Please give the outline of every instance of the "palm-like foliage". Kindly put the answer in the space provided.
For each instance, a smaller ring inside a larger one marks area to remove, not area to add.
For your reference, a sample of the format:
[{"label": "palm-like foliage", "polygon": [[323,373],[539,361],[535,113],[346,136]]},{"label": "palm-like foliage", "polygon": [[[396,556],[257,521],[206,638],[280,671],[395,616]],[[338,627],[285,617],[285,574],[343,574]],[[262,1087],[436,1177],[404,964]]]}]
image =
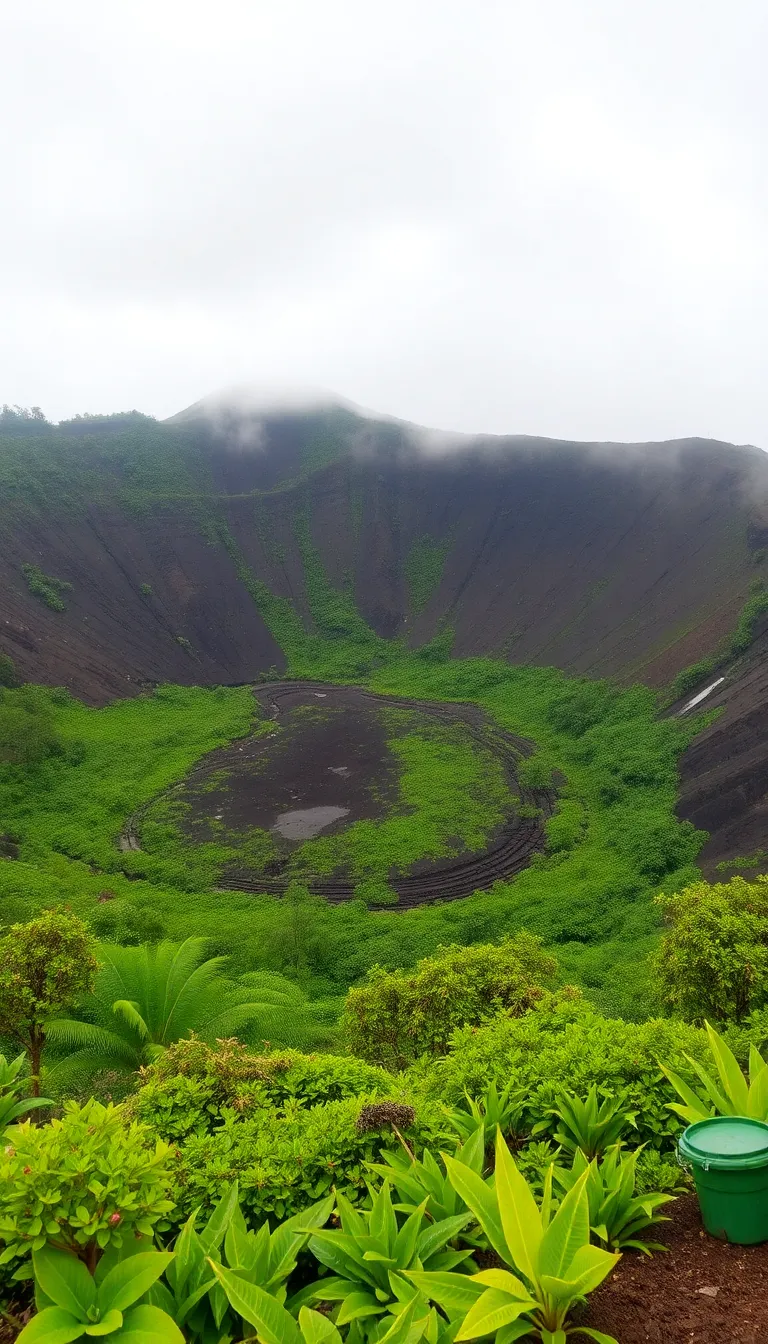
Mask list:
[{"label": "palm-like foliage", "polygon": [[209,1042],[242,1034],[258,1017],[263,1007],[253,989],[224,977],[224,957],[205,958],[206,940],[190,938],[179,944],[166,941],[154,946],[121,946],[102,944],[98,953],[101,965],[93,995],[82,1004],[79,1018],[51,1020],[47,1029],[46,1085],[53,1089],[83,1085],[98,1072],[131,1073],[152,1062],[171,1044],[194,1033]]}]

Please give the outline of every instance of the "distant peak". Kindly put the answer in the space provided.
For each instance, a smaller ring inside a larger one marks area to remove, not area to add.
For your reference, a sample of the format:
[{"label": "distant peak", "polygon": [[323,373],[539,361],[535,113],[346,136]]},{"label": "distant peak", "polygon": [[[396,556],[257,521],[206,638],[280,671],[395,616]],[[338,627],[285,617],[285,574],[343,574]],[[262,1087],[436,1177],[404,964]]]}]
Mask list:
[{"label": "distant peak", "polygon": [[331,390],[319,386],[257,382],[226,387],[209,394],[168,419],[170,423],[202,418],[218,419],[247,418],[261,415],[341,408],[353,411],[359,410],[354,404]]}]

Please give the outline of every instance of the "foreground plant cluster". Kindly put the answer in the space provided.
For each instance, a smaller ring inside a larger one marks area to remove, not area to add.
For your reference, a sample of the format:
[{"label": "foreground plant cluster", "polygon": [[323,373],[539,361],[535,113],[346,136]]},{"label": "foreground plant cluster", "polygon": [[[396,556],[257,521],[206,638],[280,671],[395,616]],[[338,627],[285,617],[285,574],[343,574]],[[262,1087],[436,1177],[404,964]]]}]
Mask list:
[{"label": "foreground plant cluster", "polygon": [[[583,1305],[623,1255],[662,1253],[665,1209],[686,1179],[674,1159],[682,1124],[712,1113],[768,1116],[768,1068],[761,1053],[766,1016],[733,981],[723,1031],[662,1017],[640,1024],[604,1017],[573,986],[558,984],[557,961],[528,934],[493,945],[445,948],[410,975],[376,970],[346,999],[337,1054],[248,1046],[237,1035],[266,1008],[282,1008],[276,980],[259,986],[231,981],[198,942],[121,949],[98,943],[77,916],[53,909],[0,940],[0,1033],[22,1047],[14,1062],[0,1061],[0,1231],[3,1314],[25,1344],[108,1337],[125,1344],[226,1344],[249,1339],[268,1344],[441,1344],[492,1337],[497,1344],[523,1339],[558,1344],[578,1334],[608,1344],[608,1337],[583,1322]],[[708,939],[692,940],[692,914],[722,893],[699,884],[665,940],[663,965],[693,992]],[[754,909],[763,889],[756,883],[746,926],[758,934]],[[710,970],[699,987],[726,994]],[[722,947],[712,950],[724,976],[729,962]],[[699,953],[682,966],[680,942]]]}]

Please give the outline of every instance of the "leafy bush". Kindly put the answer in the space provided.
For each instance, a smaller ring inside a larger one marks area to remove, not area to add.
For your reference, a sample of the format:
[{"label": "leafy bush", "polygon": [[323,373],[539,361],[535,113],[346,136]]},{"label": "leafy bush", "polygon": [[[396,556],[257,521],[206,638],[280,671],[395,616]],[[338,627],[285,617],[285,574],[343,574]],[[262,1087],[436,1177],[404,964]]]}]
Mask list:
[{"label": "leafy bush", "polygon": [[657,1191],[636,1194],[636,1166],[642,1150],[638,1149],[626,1156],[618,1144],[608,1150],[600,1164],[595,1160],[590,1162],[580,1149],[576,1150],[571,1168],[553,1167],[554,1182],[564,1190],[571,1190],[587,1171],[586,1189],[589,1205],[589,1219],[592,1232],[609,1250],[616,1251],[632,1248],[648,1254],[653,1250],[666,1249],[657,1242],[650,1242],[638,1235],[668,1219],[657,1212],[675,1196]]},{"label": "leafy bush", "polygon": [[426,1100],[457,1102],[467,1093],[478,1098],[494,1078],[513,1085],[526,1094],[530,1121],[542,1133],[554,1131],[552,1109],[563,1087],[582,1095],[596,1084],[599,1097],[625,1096],[625,1107],[635,1113],[638,1141],[670,1151],[682,1126],[668,1110],[669,1089],[657,1061],[661,1059],[688,1077],[691,1072],[688,1056],[700,1060],[708,1058],[705,1034],[682,1024],[659,1019],[639,1024],[604,1018],[576,995],[549,997],[519,1019],[501,1018],[478,1028],[465,1028],[455,1032],[446,1058],[420,1065],[412,1071],[412,1084]]},{"label": "leafy bush", "polygon": [[59,612],[66,610],[66,604],[61,595],[72,590],[72,583],[46,575],[36,564],[24,563],[21,568],[30,593],[38,598],[52,610]]},{"label": "leafy bush", "polygon": [[477,1099],[466,1093],[460,1105],[453,1107],[443,1107],[447,1125],[464,1140],[468,1140],[478,1128],[482,1128],[485,1147],[492,1144],[498,1131],[516,1148],[527,1135],[530,1126],[527,1121],[528,1094],[511,1079],[500,1091],[493,1079],[481,1098]]},{"label": "leafy bush", "polygon": [[719,1079],[718,1084],[699,1061],[687,1057],[689,1065],[705,1088],[703,1094],[694,1090],[673,1070],[662,1064],[663,1071],[685,1104],[674,1103],[670,1106],[688,1125],[707,1118],[712,1114],[746,1116],[768,1122],[768,1065],[754,1046],[750,1047],[748,1081],[744,1076],[737,1060],[725,1040],[706,1023],[706,1028]]},{"label": "leafy bush", "polygon": [[[467,1212],[467,1207],[451,1182],[442,1159],[439,1163],[431,1151],[425,1149],[421,1159],[412,1158],[404,1149],[384,1152],[382,1163],[371,1163],[371,1169],[385,1182],[393,1185],[401,1202],[394,1207],[410,1215],[423,1206],[431,1219],[438,1221]],[[468,1166],[480,1176],[484,1175],[486,1146],[483,1126],[478,1126],[465,1142],[456,1145],[452,1157]]]},{"label": "leafy bush", "polygon": [[568,1093],[560,1094],[552,1111],[556,1121],[553,1139],[565,1150],[574,1154],[581,1153],[588,1162],[603,1155],[608,1149],[620,1142],[626,1129],[635,1123],[635,1115],[625,1109],[623,1093],[598,1101],[597,1087],[594,1083],[584,1101]]},{"label": "leafy bush", "polygon": [[655,959],[660,994],[665,1007],[690,1020],[701,1021],[705,1018],[739,1021],[768,1002],[768,877],[758,877],[752,884],[737,876],[729,882],[710,885],[700,880],[678,892],[656,898],[669,925]]},{"label": "leafy bush", "polygon": [[218,1041],[213,1047],[195,1039],[178,1042],[142,1074],[142,1086],[129,1103],[131,1112],[173,1143],[189,1135],[209,1134],[235,1116],[249,1118],[257,1111],[282,1108],[287,1104],[304,1108],[361,1095],[380,1097],[393,1094],[397,1086],[390,1074],[352,1058],[327,1055],[306,1055],[293,1051],[270,1054],[255,1054],[236,1040]]},{"label": "leafy bush", "polygon": [[53,756],[61,753],[61,745],[57,736],[52,703],[53,694],[31,685],[25,685],[16,690],[0,689],[0,764],[24,768],[34,767]]},{"label": "leafy bush", "polygon": [[[210,1208],[224,1184],[239,1179],[242,1207],[249,1225],[254,1226],[268,1216],[283,1217],[297,1213],[327,1195],[334,1187],[354,1202],[366,1199],[370,1163],[380,1161],[384,1151],[398,1142],[389,1125],[383,1123],[378,1130],[360,1129],[357,1123],[360,1111],[371,1098],[363,1095],[306,1107],[291,1101],[281,1109],[266,1106],[242,1118],[230,1114],[212,1134],[190,1136],[181,1146],[177,1169],[176,1197],[182,1215],[198,1207]],[[415,1121],[404,1137],[415,1153],[439,1138],[439,1120],[433,1107],[417,1106]]]},{"label": "leafy bush", "polygon": [[17,1126],[0,1162],[0,1240],[5,1243],[0,1265],[49,1245],[76,1254],[93,1273],[102,1253],[110,1246],[122,1247],[129,1235],[141,1234],[148,1237],[168,1226],[168,1216],[173,1209],[171,1149],[145,1126],[128,1122],[120,1109],[91,1100],[83,1106],[67,1101],[62,1117],[40,1127],[27,1121]]},{"label": "leafy bush", "polygon": [[552,788],[552,765],[540,751],[528,757],[521,758],[517,767],[518,780],[523,787],[534,790],[544,790]]},{"label": "leafy bush", "polygon": [[391,971],[374,966],[361,987],[352,989],[347,996],[341,1027],[352,1051],[363,1058],[389,1067],[402,1068],[423,1054],[444,1052],[454,1028],[469,1023],[482,1023],[502,1011],[515,1014],[524,1012],[543,995],[543,985],[552,981],[556,971],[556,960],[544,951],[538,939],[521,932],[497,945],[480,944],[466,948],[450,946],[419,962],[414,972]]},{"label": "leafy bush", "polygon": [[16,670],[15,664],[9,655],[0,653],[0,687],[11,689],[19,688],[22,680]]},{"label": "leafy bush", "polygon": [[409,1271],[439,1270],[444,1273],[467,1260],[471,1251],[446,1251],[447,1244],[455,1239],[472,1215],[465,1211],[438,1221],[427,1219],[423,1205],[411,1213],[399,1229],[388,1183],[384,1183],[373,1197],[370,1210],[357,1210],[342,1196],[337,1196],[337,1205],[341,1226],[339,1230],[327,1228],[317,1231],[309,1241],[309,1248],[316,1260],[332,1272],[333,1277],[320,1278],[302,1290],[295,1302],[322,1302],[334,1304],[333,1318],[337,1326],[356,1322],[359,1335],[364,1340],[382,1338],[382,1318],[390,1325],[389,1317],[400,1313]]},{"label": "leafy bush", "polygon": [[82,1086],[82,1080],[106,1070],[131,1074],[152,1061],[172,1043],[195,1031],[209,1040],[227,1036],[249,1025],[259,1013],[249,990],[226,979],[222,973],[224,958],[206,958],[207,940],[190,937],[180,944],[165,941],[155,946],[122,946],[103,944],[98,949],[101,966],[91,995],[80,1003],[81,1018],[58,1019],[48,1026],[48,1041],[59,1062],[50,1065],[47,1075],[50,1087]]},{"label": "leafy bush", "polygon": [[22,1052],[15,1060],[9,1062],[4,1055],[0,1054],[0,1133],[2,1133],[21,1116],[33,1110],[43,1108],[53,1104],[50,1099],[38,1097],[21,1097],[20,1094],[30,1081],[21,1073],[27,1061],[26,1052]]},{"label": "leafy bush", "polygon": [[184,1325],[188,1337],[195,1340],[230,1339],[241,1336],[239,1323],[227,1306],[227,1299],[217,1276],[224,1269],[221,1282],[227,1283],[227,1269],[237,1276],[242,1292],[248,1285],[259,1298],[272,1299],[272,1305],[285,1299],[287,1281],[296,1268],[298,1257],[313,1232],[322,1227],[332,1212],[334,1200],[332,1195],[291,1219],[284,1221],[272,1232],[266,1222],[255,1232],[248,1232],[238,1201],[237,1182],[225,1189],[204,1226],[197,1230],[195,1213],[190,1216],[175,1242],[175,1257],[167,1271],[168,1287],[160,1283],[151,1293],[152,1301],[180,1325]]},{"label": "leafy bush", "polygon": [[81,1261],[64,1251],[44,1247],[32,1254],[39,1310],[17,1338],[25,1344],[58,1344],[95,1335],[130,1344],[183,1344],[184,1337],[169,1315],[151,1304],[136,1305],[161,1276],[173,1258],[172,1254],[155,1251],[141,1251],[111,1266],[106,1273],[92,1275]]}]

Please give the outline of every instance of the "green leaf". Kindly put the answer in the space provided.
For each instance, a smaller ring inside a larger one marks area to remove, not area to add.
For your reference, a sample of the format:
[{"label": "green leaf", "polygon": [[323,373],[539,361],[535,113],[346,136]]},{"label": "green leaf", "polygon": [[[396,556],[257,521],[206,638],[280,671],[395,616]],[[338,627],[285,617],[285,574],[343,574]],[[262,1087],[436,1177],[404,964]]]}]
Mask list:
[{"label": "green leaf", "polygon": [[263,1344],[301,1344],[301,1337],[295,1321],[285,1308],[262,1289],[243,1280],[239,1276],[210,1260],[211,1268],[223,1288],[233,1309],[256,1329]]},{"label": "green leaf", "polygon": [[123,1327],[118,1337],[120,1344],[184,1344],[184,1338],[174,1321],[165,1312],[154,1306],[143,1304],[133,1308],[125,1315]]},{"label": "green leaf", "polygon": [[589,1244],[589,1213],[587,1196],[585,1187],[590,1173],[586,1170],[566,1196],[551,1221],[540,1243],[538,1262],[539,1273],[560,1278],[567,1274],[576,1251]]},{"label": "green leaf", "polygon": [[709,1023],[705,1023],[711,1051],[714,1055],[719,1076],[726,1094],[736,1109],[737,1114],[746,1114],[748,1102],[748,1086],[737,1060],[725,1042]]},{"label": "green leaf", "polygon": [[485,1288],[493,1288],[506,1293],[511,1296],[521,1298],[529,1296],[529,1292],[523,1281],[509,1271],[494,1268],[481,1271],[471,1276],[471,1281]]},{"label": "green leaf", "polygon": [[425,1303],[419,1301],[419,1297],[414,1297],[395,1318],[389,1329],[378,1339],[377,1344],[399,1344],[414,1344],[422,1337],[429,1320],[429,1313]]},{"label": "green leaf", "polygon": [[100,1321],[85,1327],[85,1334],[91,1336],[104,1336],[113,1333],[121,1327],[123,1323],[123,1313],[119,1310],[115,1309],[107,1312]]},{"label": "green leaf", "polygon": [[369,1217],[369,1233],[371,1237],[384,1243],[382,1248],[387,1254],[392,1254],[398,1230],[396,1216],[391,1201],[390,1186],[385,1182],[374,1199]]},{"label": "green leaf", "polygon": [[189,1314],[199,1301],[203,1299],[212,1288],[216,1281],[214,1278],[204,1280],[202,1284],[179,1303],[175,1310],[174,1315],[178,1325],[183,1325],[186,1319]]},{"label": "green leaf", "polygon": [[452,1186],[475,1216],[496,1253],[506,1262],[509,1258],[509,1252],[502,1228],[498,1202],[495,1194],[480,1176],[461,1163],[443,1153],[443,1158]]},{"label": "green leaf", "polygon": [[203,1273],[207,1276],[206,1256],[191,1217],[185,1225],[175,1244],[175,1258],[168,1267],[168,1280],[172,1287],[177,1298],[182,1295],[187,1286],[197,1286]]},{"label": "green leaf", "polygon": [[380,1314],[386,1309],[371,1294],[363,1292],[354,1292],[347,1295],[339,1308],[336,1318],[337,1325],[342,1325],[358,1319]]},{"label": "green leaf", "polygon": [[574,1294],[586,1295],[595,1289],[604,1280],[621,1258],[619,1254],[609,1252],[601,1248],[588,1245],[577,1251],[572,1260],[569,1271]]},{"label": "green leaf", "polygon": [[327,1316],[303,1306],[299,1312],[299,1328],[306,1344],[341,1344],[341,1337],[333,1322]]},{"label": "green leaf", "polygon": [[495,1187],[500,1216],[507,1248],[506,1260],[510,1260],[519,1271],[530,1281],[534,1281],[536,1276],[536,1263],[542,1236],[541,1214],[529,1186],[519,1171],[499,1130],[496,1141]]},{"label": "green leaf", "polygon": [[470,1340],[493,1334],[497,1330],[519,1319],[528,1308],[536,1304],[531,1298],[513,1299],[507,1293],[494,1288],[487,1288],[470,1310],[463,1322],[457,1336],[457,1341]]},{"label": "green leaf", "polygon": [[618,1341],[613,1337],[589,1327],[577,1327],[571,1330],[571,1334],[581,1334],[586,1336],[593,1340],[598,1344],[618,1344]]},{"label": "green leaf", "polygon": [[749,1089],[747,1114],[751,1117],[764,1121],[768,1120],[768,1066],[764,1065],[762,1070],[756,1070]]},{"label": "green leaf", "polygon": [[45,1247],[33,1253],[33,1266],[36,1281],[47,1298],[60,1307],[85,1323],[96,1299],[96,1289],[93,1279],[83,1263],[72,1254],[49,1247]]},{"label": "green leaf", "polygon": [[531,1334],[531,1323],[526,1319],[514,1322],[498,1331],[495,1338],[495,1344],[513,1344],[514,1341],[525,1338],[530,1338]]},{"label": "green leaf", "polygon": [[86,1324],[78,1320],[70,1313],[59,1307],[50,1307],[35,1315],[19,1334],[16,1344],[67,1344],[81,1337]]},{"label": "green leaf", "polygon": [[219,1249],[238,1203],[238,1184],[235,1180],[215,1207],[205,1227],[199,1235],[200,1242],[205,1255],[209,1255],[215,1250]]},{"label": "green leaf", "polygon": [[392,1251],[393,1263],[402,1268],[408,1267],[413,1259],[422,1226],[427,1200],[425,1199],[403,1224],[396,1236]]},{"label": "green leaf", "polygon": [[[686,1108],[686,1115],[682,1117],[688,1119],[690,1123],[710,1117],[710,1109],[698,1094],[693,1091],[678,1074],[660,1064],[661,1070],[684,1101]],[[671,1109],[680,1110],[680,1108],[672,1105]]]},{"label": "green leaf", "polygon": [[416,1252],[419,1258],[423,1263],[427,1261],[448,1242],[452,1240],[466,1225],[470,1218],[470,1213],[453,1216],[434,1223],[423,1230],[418,1239],[416,1246]]},{"label": "green leaf", "polygon": [[97,1304],[101,1312],[114,1309],[122,1311],[136,1302],[160,1277],[174,1257],[172,1252],[149,1251],[134,1255],[119,1263],[107,1274],[98,1291]]},{"label": "green leaf", "polygon": [[426,1298],[435,1302],[451,1317],[465,1315],[482,1295],[485,1287],[466,1275],[448,1272],[418,1271],[407,1271],[406,1275]]}]

